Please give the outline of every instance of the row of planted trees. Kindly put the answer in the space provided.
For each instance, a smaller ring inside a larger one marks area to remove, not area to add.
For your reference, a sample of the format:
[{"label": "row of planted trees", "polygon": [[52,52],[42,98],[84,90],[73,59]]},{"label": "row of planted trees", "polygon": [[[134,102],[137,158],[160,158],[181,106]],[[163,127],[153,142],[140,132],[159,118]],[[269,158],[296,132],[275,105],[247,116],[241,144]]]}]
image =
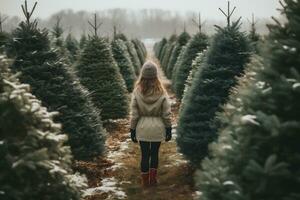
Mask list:
[{"label": "row of planted trees", "polygon": [[[182,46],[179,54],[174,50],[180,39],[186,32],[177,37],[173,36],[168,40],[164,39],[157,43],[154,48],[156,55],[160,61],[165,72],[172,79],[174,92],[181,101],[181,107],[177,130],[177,142],[180,151],[197,170],[195,176],[195,183],[200,195],[198,199],[205,200],[225,199],[230,200],[248,200],[259,199],[263,200],[280,199],[300,199],[300,175],[300,151],[299,147],[300,139],[300,76],[300,65],[299,60],[300,38],[299,31],[300,5],[299,0],[285,0],[281,4],[281,13],[286,19],[283,24],[274,18],[275,23],[268,26],[270,34],[263,38],[255,33],[255,27],[253,21],[252,30],[249,34],[240,31],[240,21],[231,22],[232,11],[228,2],[228,13],[223,12],[227,19],[227,26],[222,28],[216,25],[216,33],[209,38],[200,32],[190,38],[186,44]],[[173,71],[169,71],[170,64],[177,55]]]},{"label": "row of planted trees", "polygon": [[71,168],[73,157],[78,160],[91,160],[103,154],[106,132],[102,121],[127,117],[128,113],[129,94],[132,90],[133,84],[146,57],[146,51],[142,42],[136,39],[130,40],[120,33],[114,35],[113,40],[98,36],[97,16],[92,24],[95,31],[93,35],[81,39],[80,44],[70,36],[63,40],[63,30],[60,26],[59,19],[49,35],[49,30],[37,28],[37,20],[31,20],[31,16],[36,6],[29,12],[26,0],[22,8],[26,19],[11,33],[1,33],[1,40],[0,79],[0,152],[1,156],[0,173],[0,199],[81,199],[81,189],[86,185],[84,177],[73,172]]}]

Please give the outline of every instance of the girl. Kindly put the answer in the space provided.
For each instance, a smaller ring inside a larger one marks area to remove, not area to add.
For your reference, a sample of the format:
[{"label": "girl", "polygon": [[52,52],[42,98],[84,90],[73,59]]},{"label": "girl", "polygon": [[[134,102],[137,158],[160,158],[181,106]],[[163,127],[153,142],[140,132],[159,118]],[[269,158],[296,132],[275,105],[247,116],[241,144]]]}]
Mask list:
[{"label": "girl", "polygon": [[149,61],[147,61],[142,68],[140,77],[136,84],[132,95],[131,106],[131,125],[130,129],[131,135],[131,140],[136,143],[139,142],[141,153],[141,160],[140,165],[142,184],[144,187],[157,184],[157,177],[158,160],[159,148],[162,141],[168,141],[172,139],[171,128],[171,106],[167,94],[160,81],[157,74],[157,68],[155,64]]}]

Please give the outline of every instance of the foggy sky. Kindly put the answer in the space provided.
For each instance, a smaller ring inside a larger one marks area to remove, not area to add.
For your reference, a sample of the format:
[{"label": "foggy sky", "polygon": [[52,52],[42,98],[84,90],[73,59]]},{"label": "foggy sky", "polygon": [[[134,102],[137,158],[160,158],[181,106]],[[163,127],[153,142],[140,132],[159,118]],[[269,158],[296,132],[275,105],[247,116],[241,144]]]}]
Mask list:
[{"label": "foggy sky", "polygon": [[[178,11],[182,13],[189,11],[200,11],[204,18],[217,20],[224,19],[224,16],[218,11],[218,7],[226,9],[227,4],[227,0],[37,0],[38,4],[38,8],[34,14],[34,17],[47,18],[51,15],[63,9],[72,9],[75,11],[83,10],[90,11],[95,11],[113,8],[123,8],[136,10],[148,8],[156,8],[174,11]],[[235,15],[250,18],[251,13],[255,13],[255,16],[259,18],[268,18],[271,16],[278,16],[278,11],[275,9],[279,7],[278,0],[231,0],[232,6],[238,6]],[[24,1],[20,0],[0,0],[0,13],[5,14],[10,16],[14,15],[23,17],[20,6]],[[35,0],[28,0],[29,8],[34,4]]]}]

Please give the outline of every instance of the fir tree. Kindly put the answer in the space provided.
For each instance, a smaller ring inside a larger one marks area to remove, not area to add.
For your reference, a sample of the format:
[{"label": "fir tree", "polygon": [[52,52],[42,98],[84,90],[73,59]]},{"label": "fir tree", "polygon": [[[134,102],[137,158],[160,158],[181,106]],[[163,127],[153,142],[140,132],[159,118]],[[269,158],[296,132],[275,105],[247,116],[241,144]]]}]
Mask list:
[{"label": "fir tree", "polygon": [[132,63],[133,64],[136,76],[138,76],[140,72],[140,70],[142,66],[141,62],[140,61],[136,50],[133,43],[130,41],[126,41],[126,43],[127,49],[131,59]]},{"label": "fir tree", "polygon": [[250,31],[248,35],[249,39],[251,42],[252,47],[254,51],[258,52],[258,44],[260,40],[260,36],[257,32],[256,29],[256,25],[258,21],[256,20],[255,19],[254,14],[252,14],[252,21],[248,20],[250,23],[251,24]]},{"label": "fir tree", "polygon": [[50,48],[50,42],[47,31],[38,29],[36,21],[31,22],[26,13],[26,22],[21,22],[19,26],[13,33],[13,37],[18,39],[14,40],[11,45],[16,53],[16,57],[12,67],[16,71],[22,72],[20,78],[22,82],[29,83],[32,87],[32,93],[42,100],[44,106],[48,107],[50,111],[58,111],[61,113],[54,119],[63,124],[63,131],[67,133],[69,137],[69,143],[72,149],[73,154],[76,159],[88,160],[101,154],[104,148],[104,136],[105,132],[102,126],[101,120],[99,116],[99,111],[94,107],[89,99],[89,95],[82,87],[77,79],[74,75],[69,66],[66,66],[65,59],[58,54],[57,49]]},{"label": "fir tree", "polygon": [[78,175],[74,175],[71,168],[71,154],[70,147],[65,145],[68,137],[61,131],[61,124],[55,123],[52,118],[58,114],[57,112],[48,112],[46,108],[41,106],[41,102],[35,96],[30,93],[30,86],[26,84],[20,84],[15,74],[12,74],[4,57],[0,56],[0,154],[1,158],[0,165],[0,198],[4,200],[37,199],[52,199],[63,200],[68,199],[79,200],[81,195],[80,190],[87,185],[85,178]]},{"label": "fir tree", "polygon": [[128,52],[127,47],[124,41],[120,39],[116,39],[111,42],[113,56],[115,60],[116,61],[127,87],[128,92],[132,92],[134,85],[135,80],[136,78],[133,65],[131,61],[130,56]]},{"label": "fir tree", "polygon": [[236,77],[242,74],[245,66],[249,59],[250,45],[245,34],[239,31],[240,27],[239,19],[237,22],[231,24],[224,28],[217,27],[217,32],[213,39],[211,46],[207,52],[205,62],[200,69],[201,72],[197,73],[194,79],[195,79],[188,95],[179,119],[177,133],[178,133],[177,142],[180,148],[180,151],[194,164],[196,164],[204,158],[208,153],[208,145],[217,137],[216,132],[216,125],[213,121],[217,112],[221,111],[220,106],[226,102],[230,88],[236,85]]},{"label": "fir tree", "polygon": [[190,69],[189,75],[185,83],[185,87],[182,100],[180,106],[180,112],[183,108],[185,103],[191,86],[194,81],[194,77],[195,77],[197,71],[200,71],[197,73],[201,73],[200,69],[202,66],[205,60],[205,52],[201,52],[199,53],[198,53],[196,58],[193,61],[191,67],[191,71]]},{"label": "fir tree", "polygon": [[131,40],[134,45],[138,55],[139,59],[142,64],[144,64],[146,56],[146,52],[145,51],[144,46],[138,39],[135,39]]},{"label": "fir tree", "polygon": [[79,46],[80,49],[83,49],[87,41],[87,38],[85,34],[83,34],[80,39]]},{"label": "fir tree", "polygon": [[171,56],[168,65],[166,69],[166,74],[168,78],[171,78],[172,74],[173,68],[175,65],[178,57],[183,46],[186,45],[190,38],[190,35],[186,32],[184,31],[183,33],[179,35],[174,48],[171,54]]},{"label": "fir tree", "polygon": [[79,46],[78,41],[69,33],[66,38],[65,41],[65,45],[68,50],[70,53],[70,58],[71,62],[74,62],[76,59],[77,53],[78,55]]},{"label": "fir tree", "polygon": [[167,39],[165,38],[163,38],[160,44],[158,51],[157,57],[158,59],[161,55],[163,47],[166,45],[167,41]]},{"label": "fir tree", "polygon": [[171,35],[166,45],[165,44],[165,48],[162,56],[160,62],[161,62],[161,66],[164,72],[166,72],[166,69],[168,65],[169,59],[170,61],[171,54],[177,40],[177,35],[173,34],[174,35]]},{"label": "fir tree", "polygon": [[83,50],[76,67],[78,71],[78,75],[80,78],[82,83],[88,90],[92,92],[93,101],[96,106],[102,110],[101,116],[103,120],[123,118],[127,116],[128,112],[128,105],[129,101],[128,96],[126,90],[126,86],[121,74],[115,61],[109,44],[106,39],[95,36],[91,36],[87,42],[85,47]]},{"label": "fir tree", "polygon": [[189,72],[191,68],[192,61],[196,58],[197,54],[207,48],[208,42],[208,37],[203,33],[197,33],[197,34],[193,36],[190,40],[187,45],[186,51],[184,53],[183,58],[174,75],[173,84],[173,88],[177,97],[181,99],[183,94],[184,86],[184,84],[188,76]]},{"label": "fir tree", "polygon": [[177,72],[177,70],[181,64],[183,60],[184,56],[187,46],[185,46],[187,45],[183,46],[179,54],[175,64],[172,71],[170,75],[172,82],[173,84],[175,81],[175,75]]},{"label": "fir tree", "polygon": [[[224,112],[219,117],[222,123],[218,142],[211,147],[211,159],[206,159],[203,163],[203,173],[198,173],[197,180],[202,193],[201,199],[238,199],[277,200],[288,199],[295,200],[300,198],[299,188],[300,184],[299,178],[300,170],[299,166],[300,160],[299,144],[300,140],[300,94],[300,77],[299,49],[300,37],[299,33],[300,1],[285,0],[281,11],[286,17],[287,21],[283,24],[275,20],[277,24],[269,25],[270,35],[262,59],[256,59],[251,63],[246,77],[240,81],[240,85],[233,92]],[[211,166],[219,166],[214,168]]]}]

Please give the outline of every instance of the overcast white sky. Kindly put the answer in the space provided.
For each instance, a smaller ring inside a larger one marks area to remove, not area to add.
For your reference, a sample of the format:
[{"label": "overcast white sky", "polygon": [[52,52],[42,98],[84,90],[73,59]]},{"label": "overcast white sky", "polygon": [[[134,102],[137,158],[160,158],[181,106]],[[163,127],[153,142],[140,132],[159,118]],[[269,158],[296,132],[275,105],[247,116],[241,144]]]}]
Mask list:
[{"label": "overcast white sky", "polygon": [[[64,9],[72,9],[76,11],[82,10],[92,11],[113,8],[125,8],[132,9],[157,8],[182,12],[189,11],[200,11],[203,17],[213,19],[225,19],[218,10],[218,6],[225,9],[227,5],[227,0],[37,0],[38,4],[35,14],[34,12],[35,17],[46,18],[52,14]],[[264,17],[277,16],[279,12],[275,9],[279,7],[278,0],[231,0],[232,5],[237,6],[236,16],[250,17],[253,11],[257,17]],[[0,12],[11,16],[12,15],[22,16],[20,4],[24,2],[23,0],[0,0]],[[28,0],[28,4],[32,6],[36,0]]]}]

